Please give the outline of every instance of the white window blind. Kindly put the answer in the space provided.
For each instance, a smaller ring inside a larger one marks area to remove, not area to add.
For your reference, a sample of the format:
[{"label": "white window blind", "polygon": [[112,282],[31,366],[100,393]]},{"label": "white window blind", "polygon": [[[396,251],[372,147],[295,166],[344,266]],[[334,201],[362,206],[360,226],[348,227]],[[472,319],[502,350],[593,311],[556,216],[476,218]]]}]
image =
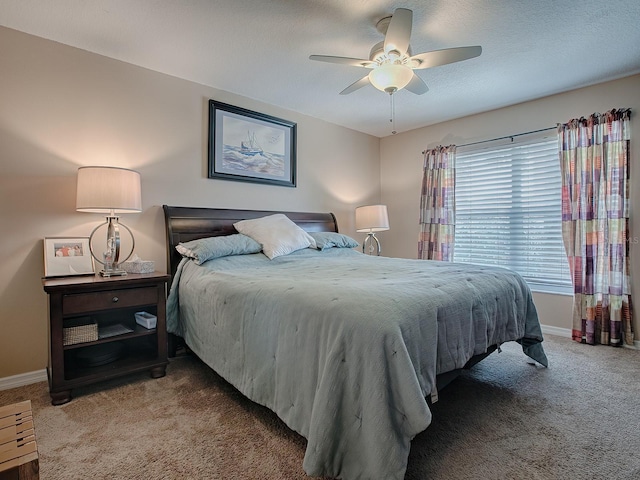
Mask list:
[{"label": "white window blind", "polygon": [[523,276],[533,290],[566,293],[572,293],[571,279],[562,238],[561,221],[561,178],[558,156],[558,146],[556,136],[550,136],[481,149],[460,148],[456,156],[456,217],[454,261],[506,267],[516,271]]}]

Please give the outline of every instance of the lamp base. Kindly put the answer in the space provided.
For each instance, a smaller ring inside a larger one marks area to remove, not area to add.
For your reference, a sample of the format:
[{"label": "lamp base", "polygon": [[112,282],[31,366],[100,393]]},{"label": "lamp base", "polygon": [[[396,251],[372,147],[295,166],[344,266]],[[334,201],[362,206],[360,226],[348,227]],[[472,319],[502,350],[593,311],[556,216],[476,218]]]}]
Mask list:
[{"label": "lamp base", "polygon": [[[101,277],[126,276],[127,272],[118,266],[127,260],[132,255],[135,245],[135,240],[131,231],[127,226],[118,222],[118,217],[113,214],[106,217],[106,222],[95,227],[89,238],[89,245],[91,254],[95,261],[105,266],[99,273]],[[96,254],[93,247],[93,239],[97,230],[107,224],[107,251],[103,252],[102,261]],[[130,252],[124,260],[120,261],[120,241],[119,226],[123,227],[128,231],[131,236],[132,244]]]},{"label": "lamp base", "polygon": [[[367,234],[367,236],[363,242],[362,247],[363,253],[367,253],[370,255],[380,255],[381,251],[381,247],[380,243],[378,239],[375,235],[376,234],[372,232]],[[368,252],[365,250],[368,244]]]},{"label": "lamp base", "polygon": [[102,269],[99,273],[101,277],[122,276],[126,276],[127,272],[124,270],[120,269],[116,269],[108,270]]}]

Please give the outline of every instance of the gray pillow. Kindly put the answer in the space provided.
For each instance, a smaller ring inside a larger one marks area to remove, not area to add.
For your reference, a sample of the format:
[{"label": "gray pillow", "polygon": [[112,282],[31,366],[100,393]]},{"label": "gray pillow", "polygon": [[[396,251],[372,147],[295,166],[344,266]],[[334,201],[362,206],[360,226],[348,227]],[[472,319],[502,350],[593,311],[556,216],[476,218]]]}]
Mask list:
[{"label": "gray pillow", "polygon": [[226,236],[209,237],[178,244],[175,248],[182,256],[193,259],[196,264],[200,265],[208,260],[225,256],[251,254],[260,252],[262,248],[260,244],[248,236],[241,234],[234,234]]},{"label": "gray pillow", "polygon": [[346,235],[335,232],[308,232],[315,239],[318,250],[325,250],[331,248],[354,248],[359,246],[358,242],[352,238]]}]

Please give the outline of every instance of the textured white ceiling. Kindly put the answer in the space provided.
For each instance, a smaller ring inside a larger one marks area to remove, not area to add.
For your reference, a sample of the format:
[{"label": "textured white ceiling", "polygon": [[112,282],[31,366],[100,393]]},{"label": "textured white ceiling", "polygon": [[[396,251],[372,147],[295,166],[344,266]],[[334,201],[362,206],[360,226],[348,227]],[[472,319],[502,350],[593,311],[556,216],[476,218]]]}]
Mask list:
[{"label": "textured white ceiling", "polygon": [[417,72],[431,89],[420,97],[403,90],[395,94],[396,130],[400,132],[625,76],[640,72],[640,2],[633,0],[406,0],[402,2],[373,0],[0,0],[0,25],[265,102],[381,137],[391,134],[389,97],[369,85],[345,97],[337,93],[367,73],[361,68],[309,61],[309,54],[318,54],[368,58],[370,48],[383,38],[374,26],[380,18],[390,15],[398,6],[414,10],[411,44],[414,53],[459,46],[481,45],[484,53],[475,59]]}]

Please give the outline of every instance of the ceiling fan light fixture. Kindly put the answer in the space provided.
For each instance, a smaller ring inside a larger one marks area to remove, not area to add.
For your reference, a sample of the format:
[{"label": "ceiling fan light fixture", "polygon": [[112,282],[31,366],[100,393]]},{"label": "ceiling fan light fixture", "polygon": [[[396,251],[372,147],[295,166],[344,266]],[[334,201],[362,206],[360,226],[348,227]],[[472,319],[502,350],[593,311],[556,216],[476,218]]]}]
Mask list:
[{"label": "ceiling fan light fixture", "polygon": [[391,94],[405,87],[411,80],[414,74],[412,69],[405,65],[401,64],[383,64],[373,68],[374,69],[368,74],[369,80],[374,87],[381,91]]}]

